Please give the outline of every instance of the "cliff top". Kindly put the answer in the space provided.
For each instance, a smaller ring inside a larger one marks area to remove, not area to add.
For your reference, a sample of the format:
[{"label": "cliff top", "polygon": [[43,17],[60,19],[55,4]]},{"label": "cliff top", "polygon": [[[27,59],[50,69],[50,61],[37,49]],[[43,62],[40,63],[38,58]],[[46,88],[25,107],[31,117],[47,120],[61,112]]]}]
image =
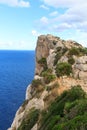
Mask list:
[{"label": "cliff top", "polygon": [[[78,121],[82,125],[81,128],[85,130],[85,122],[83,126],[80,122],[84,121],[83,120],[87,122],[87,115],[83,113],[87,110],[87,100],[85,92],[87,92],[87,48],[84,47],[78,43],[74,41],[70,40],[66,41],[61,39],[61,38],[48,34],[49,35],[42,35],[38,37],[36,49],[36,61],[35,74],[34,79],[27,89],[25,102],[24,102],[17,112],[14,120],[10,129],[8,130],[22,130],[26,129],[31,130],[51,130],[51,124],[50,122],[54,123],[52,127],[56,126],[53,130],[59,130],[59,125],[61,129],[61,130],[64,129],[69,130],[72,126],[72,124],[68,124],[73,121]],[[64,128],[62,124],[64,120],[65,125],[64,123],[65,128]],[[77,118],[78,113],[80,114],[81,118],[79,117]],[[67,125],[66,123],[66,117],[67,119],[68,123]],[[81,108],[80,110],[81,103],[82,104],[83,104]],[[79,129],[77,130],[82,130],[78,127]],[[74,127],[77,129],[77,126]],[[53,118],[53,114],[54,112],[54,116]],[[54,102],[53,104],[51,103]],[[70,120],[71,122],[68,121]]]}]

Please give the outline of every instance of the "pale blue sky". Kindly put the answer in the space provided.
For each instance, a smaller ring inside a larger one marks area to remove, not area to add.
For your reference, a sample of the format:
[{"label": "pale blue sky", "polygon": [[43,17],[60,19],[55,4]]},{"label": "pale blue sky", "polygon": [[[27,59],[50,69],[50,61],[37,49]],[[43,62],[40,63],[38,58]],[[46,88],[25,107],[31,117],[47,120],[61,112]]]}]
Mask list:
[{"label": "pale blue sky", "polygon": [[75,40],[80,43],[87,47],[87,4],[87,0],[75,0],[77,1],[71,0],[25,0],[0,0],[0,49],[4,49],[21,50],[34,50],[36,45],[36,42],[38,35],[45,34],[52,34],[68,40],[69,39]]}]

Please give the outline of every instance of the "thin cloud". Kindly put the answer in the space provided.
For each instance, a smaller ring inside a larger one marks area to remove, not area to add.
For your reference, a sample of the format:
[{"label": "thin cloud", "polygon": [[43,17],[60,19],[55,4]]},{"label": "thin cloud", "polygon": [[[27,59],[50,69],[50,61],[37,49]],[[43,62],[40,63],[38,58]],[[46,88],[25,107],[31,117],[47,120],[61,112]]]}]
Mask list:
[{"label": "thin cloud", "polygon": [[55,12],[52,12],[48,15],[53,16],[57,16],[58,15],[58,11],[53,11]]},{"label": "thin cloud", "polygon": [[62,31],[72,28],[72,26],[66,23],[61,23],[63,24],[55,25],[54,24],[53,30],[58,31]]},{"label": "thin cloud", "polygon": [[58,7],[61,8],[69,8],[73,6],[73,7],[76,6],[78,7],[79,5],[83,5],[83,3],[87,4],[87,1],[85,0],[75,0],[77,1],[71,0],[42,0],[45,4],[50,6],[58,8]]},{"label": "thin cloud", "polygon": [[44,5],[40,5],[40,8],[47,10],[49,10],[49,8],[48,7]]},{"label": "thin cloud", "polygon": [[60,0],[62,1],[58,0],[42,0],[44,4],[45,4],[50,7],[54,7],[55,10],[56,8],[57,12],[58,10],[60,7],[62,11],[63,8],[64,10],[61,14],[61,11],[58,15],[55,11],[54,12],[49,14],[52,16],[56,16],[52,18],[51,16],[51,20],[49,22],[50,24],[49,25],[52,29],[53,27],[53,26],[57,24],[58,25],[58,28],[59,26],[61,27],[63,27],[59,25],[58,24],[62,23],[60,24],[64,25],[64,23],[67,23],[67,25],[70,25],[73,29],[82,31],[87,32],[87,12],[86,14],[87,10],[87,1],[85,0],[75,0],[77,1],[71,0]]},{"label": "thin cloud", "polygon": [[14,7],[30,7],[30,3],[28,1],[22,0],[0,0],[0,4],[6,5]]},{"label": "thin cloud", "polygon": [[39,36],[40,35],[36,30],[32,30],[32,32],[31,32],[33,36]]},{"label": "thin cloud", "polygon": [[42,24],[46,24],[47,26],[48,22],[48,18],[44,16],[40,19],[40,21]]}]

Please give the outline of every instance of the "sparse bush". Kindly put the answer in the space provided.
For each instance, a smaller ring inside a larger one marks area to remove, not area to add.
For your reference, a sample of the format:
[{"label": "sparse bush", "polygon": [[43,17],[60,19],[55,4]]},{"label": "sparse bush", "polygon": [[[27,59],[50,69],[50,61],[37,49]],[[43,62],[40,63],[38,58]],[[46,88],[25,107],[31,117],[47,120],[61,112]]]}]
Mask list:
[{"label": "sparse bush", "polygon": [[50,86],[46,86],[45,88],[47,92],[48,90],[48,93],[51,89]]},{"label": "sparse bush", "polygon": [[52,71],[53,70],[49,69],[46,71],[42,72],[42,74],[41,74],[44,78],[45,83],[47,84],[54,80],[56,77],[53,73],[52,75]]},{"label": "sparse bush", "polygon": [[79,48],[80,53],[85,54],[87,55],[87,48]]},{"label": "sparse bush", "polygon": [[62,50],[62,54],[64,55],[68,50],[67,46],[66,48],[65,46]]},{"label": "sparse bush", "polygon": [[46,70],[41,72],[41,76],[45,77],[46,75],[51,74],[52,74],[53,70],[52,72],[52,69],[48,69]]},{"label": "sparse bush", "polygon": [[56,53],[56,54],[54,62],[54,67],[57,63],[59,59],[60,61],[60,59],[62,56],[62,54],[61,53]]},{"label": "sparse bush", "polygon": [[85,55],[86,54],[87,56],[87,48],[83,48],[79,47],[80,48],[72,47],[69,51],[68,55],[70,56],[74,55],[79,56]]},{"label": "sparse bush", "polygon": [[38,62],[44,69],[45,71],[47,68],[47,62],[46,58],[42,57],[44,58],[41,58]]},{"label": "sparse bush", "polygon": [[74,55],[79,56],[80,54],[79,48],[73,47],[69,50],[68,56],[69,55],[70,56]]},{"label": "sparse bush", "polygon": [[46,64],[46,58],[42,57],[44,58],[42,58],[37,62],[42,65]]},{"label": "sparse bush", "polygon": [[75,61],[73,57],[71,57],[68,59],[68,64],[69,62],[72,66],[75,62]]},{"label": "sparse bush", "polygon": [[58,43],[55,41],[53,41],[53,45],[56,45]]},{"label": "sparse bush", "polygon": [[68,49],[65,47],[66,48],[58,47],[57,46],[55,59],[54,61],[54,65],[56,65],[58,61],[59,59],[60,61],[60,59],[65,53]]},{"label": "sparse bush", "polygon": [[56,52],[58,52],[62,50],[62,47],[57,47],[56,50]]},{"label": "sparse bush", "polygon": [[28,104],[28,100],[25,100],[22,105],[23,108],[26,108],[24,107]]},{"label": "sparse bush", "polygon": [[56,76],[52,74],[47,74],[44,78],[46,84],[50,83],[51,81],[55,80]]},{"label": "sparse bush", "polygon": [[35,87],[37,87],[42,84],[41,80],[39,79],[34,79],[32,82],[32,86]]},{"label": "sparse bush", "polygon": [[37,109],[31,109],[29,113],[26,117],[27,118],[24,118],[21,124],[18,129],[19,130],[31,130],[31,129],[37,121],[39,116],[39,110]]},{"label": "sparse bush", "polygon": [[66,62],[61,62],[63,63],[58,63],[56,67],[56,75],[59,77],[65,75],[69,76],[70,74],[71,72],[72,74],[72,68],[71,64],[70,64]]}]

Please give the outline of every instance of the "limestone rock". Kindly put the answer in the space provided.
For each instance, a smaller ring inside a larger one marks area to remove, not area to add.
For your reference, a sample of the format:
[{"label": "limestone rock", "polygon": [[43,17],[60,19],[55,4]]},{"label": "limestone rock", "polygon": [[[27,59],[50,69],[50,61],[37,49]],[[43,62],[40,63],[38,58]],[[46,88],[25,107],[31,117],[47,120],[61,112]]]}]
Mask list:
[{"label": "limestone rock", "polygon": [[53,69],[55,56],[57,54],[55,54],[53,49],[50,49],[50,52],[48,53],[50,53],[48,57],[47,58],[47,64],[48,68],[49,68]]},{"label": "limestone rock", "polygon": [[77,57],[76,64],[87,64],[87,56],[82,56],[78,58]]},{"label": "limestone rock", "polygon": [[17,129],[20,125],[24,115],[24,111],[20,113],[21,110],[21,106],[16,113],[15,117],[11,126],[12,127],[7,130],[12,130],[16,129],[17,130]]},{"label": "limestone rock", "polygon": [[[46,58],[47,63],[47,67],[50,68],[55,72],[55,68],[54,63],[57,47],[61,47],[61,49],[65,48],[66,46],[69,50],[72,47],[78,47],[76,48],[82,47],[81,45],[74,41],[68,40],[70,41],[65,41],[59,38],[49,34],[47,35],[42,35],[38,37],[36,51],[36,61],[35,74],[34,79],[36,80],[38,79],[43,80],[43,77],[40,77],[40,74],[43,70],[43,66],[42,66],[37,62],[42,58]],[[77,57],[78,56],[73,55],[75,62],[72,66],[73,74],[73,76],[63,76],[59,78],[56,78],[56,80],[49,83],[49,86],[55,86],[55,82],[59,83],[58,84],[58,88],[56,88],[56,92],[58,93],[59,96],[63,91],[70,89],[71,89],[72,85],[73,86],[79,85],[78,84],[82,86],[83,90],[87,92],[87,57],[86,55]],[[24,108],[24,110],[22,106],[21,106],[16,113],[14,120],[11,126],[12,127],[7,130],[17,130],[26,114],[28,114],[29,110],[32,108],[40,109],[41,110],[45,109],[45,100],[44,102],[45,97],[48,97],[51,93],[47,91],[45,87],[49,87],[48,86],[47,84],[43,84],[45,85],[43,90],[40,94],[40,97],[36,98],[36,96],[32,95],[32,92],[36,92],[33,90],[37,89],[31,86],[33,85],[29,85],[27,88],[26,93],[26,100],[28,101]],[[58,62],[68,62],[68,58],[67,53],[65,54],[64,52],[64,55],[62,55]],[[37,130],[38,125],[38,121],[33,127],[31,130]],[[54,87],[53,89],[55,90]],[[54,96],[54,93],[53,94]]]},{"label": "limestone rock", "polygon": [[80,44],[76,42],[71,40],[67,40],[67,42],[66,40],[64,45],[68,48],[69,48],[69,49],[73,47],[77,47],[78,48],[83,46],[81,45]]},{"label": "limestone rock", "polygon": [[27,87],[26,94],[26,98],[24,99],[29,100],[32,98],[31,92],[32,88],[31,84]]},{"label": "limestone rock", "polygon": [[68,57],[66,56],[62,56],[60,60],[59,59],[58,63],[63,62],[68,62]]},{"label": "limestone rock", "polygon": [[57,41],[56,48],[59,47],[65,48],[64,47],[64,45],[62,40],[58,40],[60,41]]},{"label": "limestone rock", "polygon": [[42,80],[42,77],[38,76],[40,75],[35,75],[34,78],[35,80],[40,79],[38,80]]},{"label": "limestone rock", "polygon": [[84,81],[85,80],[87,80],[87,72],[81,71],[79,73],[79,78]]},{"label": "limestone rock", "polygon": [[38,37],[36,51],[36,65],[35,74],[40,74],[40,73],[43,69],[43,67],[38,64],[38,62],[41,58],[45,57],[44,58],[48,57],[49,53],[50,46],[49,48],[50,44],[48,40],[45,35],[42,35]]},{"label": "limestone rock", "polygon": [[81,71],[87,71],[87,64],[77,64],[76,63],[75,68],[80,70]]},{"label": "limestone rock", "polygon": [[33,128],[30,130],[37,130],[37,124],[35,124]]},{"label": "limestone rock", "polygon": [[[55,50],[55,47],[56,49],[59,45],[60,46],[64,47],[64,43],[63,45],[62,40],[60,40],[60,38],[52,36],[53,35],[47,34],[49,35],[42,35],[38,37],[36,51],[36,63],[35,74],[38,74],[39,75],[43,69],[43,67],[39,64],[38,63],[39,60],[44,57],[45,58],[47,59],[48,58],[48,64],[48,66],[52,57],[52,61],[53,61],[55,54],[54,53],[52,54],[51,52],[51,56],[50,54],[50,50]],[[51,62],[50,68],[51,67],[53,66]],[[49,59],[48,56],[50,56]]]}]

